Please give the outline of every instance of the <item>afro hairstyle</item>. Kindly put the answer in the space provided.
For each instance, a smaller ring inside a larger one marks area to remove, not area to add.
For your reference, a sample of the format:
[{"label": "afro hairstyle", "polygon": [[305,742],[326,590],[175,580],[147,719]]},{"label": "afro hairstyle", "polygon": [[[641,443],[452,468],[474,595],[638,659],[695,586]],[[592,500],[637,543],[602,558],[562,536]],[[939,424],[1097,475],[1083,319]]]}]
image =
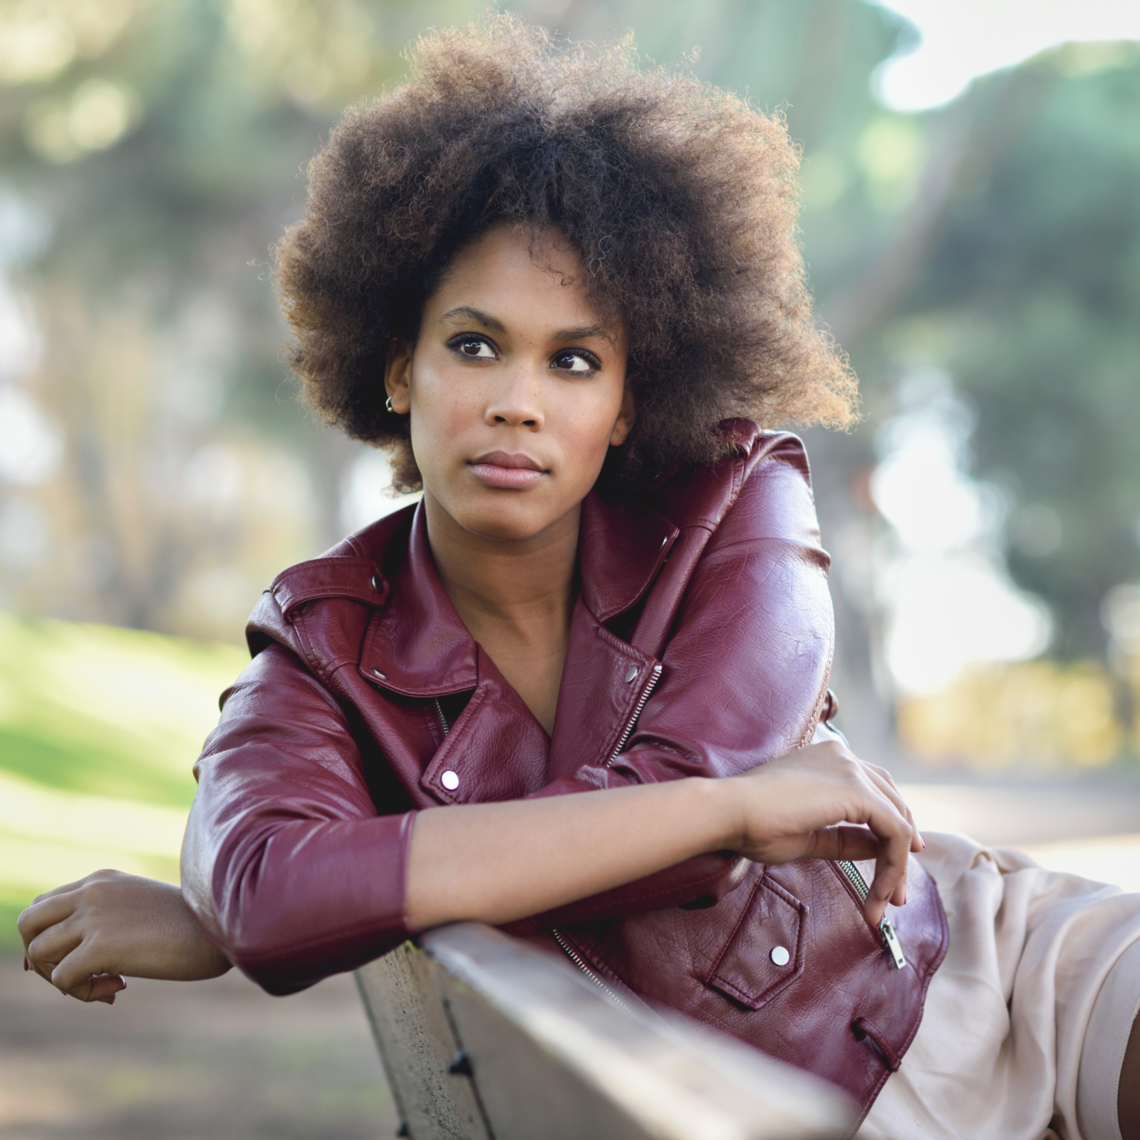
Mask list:
[{"label": "afro hairstyle", "polygon": [[418,489],[421,480],[410,448],[408,417],[386,412],[383,376],[391,338],[416,339],[421,311],[455,253],[495,225],[512,224],[560,232],[582,258],[591,302],[607,319],[620,318],[629,337],[628,379],[635,391],[636,423],[624,445],[610,450],[598,491],[627,501],[680,464],[714,462],[732,446],[717,426],[728,417],[747,416],[766,426],[819,423],[842,428],[855,419],[856,382],[845,357],[814,320],[796,228],[798,151],[780,117],[759,112],[732,94],[697,80],[684,69],[640,68],[628,39],[595,51],[559,41],[513,16],[492,13],[476,26],[430,33],[410,49],[410,78],[384,97],[349,110],[310,164],[306,212],[274,248],[278,298],[294,336],[288,355],[306,398],[321,416],[353,437],[390,450],[398,489]]}]

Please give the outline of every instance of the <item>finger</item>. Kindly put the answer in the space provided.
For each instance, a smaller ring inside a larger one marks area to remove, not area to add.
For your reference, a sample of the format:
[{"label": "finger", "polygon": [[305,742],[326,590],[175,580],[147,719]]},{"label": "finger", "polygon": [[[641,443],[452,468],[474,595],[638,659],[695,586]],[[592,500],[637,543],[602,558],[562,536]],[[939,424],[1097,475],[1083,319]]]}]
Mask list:
[{"label": "finger", "polygon": [[101,1002],[107,1004],[114,1004],[116,995],[127,988],[127,982],[121,975],[103,974],[89,979],[76,990],[68,991],[69,995],[87,1002]]},{"label": "finger", "polygon": [[815,849],[807,856],[835,861],[846,860],[856,861],[874,859],[876,863],[876,874],[869,889],[868,896],[864,903],[864,914],[868,924],[876,930],[886,912],[887,900],[899,906],[905,904],[905,873],[902,883],[895,887],[889,899],[883,895],[885,882],[893,881],[894,875],[889,867],[884,867],[881,862],[883,846],[864,828],[842,826],[834,828],[821,829],[817,832]]},{"label": "finger", "polygon": [[117,976],[116,972],[105,959],[96,939],[85,938],[72,951],[61,958],[51,973],[51,982],[57,989],[89,1002],[90,983],[93,978],[104,975]]},{"label": "finger", "polygon": [[887,796],[908,822],[912,833],[910,849],[916,852],[921,850],[925,844],[909,806],[895,784],[889,772],[877,766],[864,762],[869,776],[883,794]]},{"label": "finger", "polygon": [[[812,835],[809,850],[804,857],[820,858],[835,861],[849,860],[854,861],[873,859],[876,863],[876,871],[864,905],[865,918],[873,928],[877,928],[885,913],[888,900],[898,906],[905,904],[905,863],[900,871],[888,845],[879,840],[868,828],[851,825],[840,826],[819,829]],[[901,850],[903,859],[908,853],[904,836],[900,836],[902,842],[896,841],[896,851]]]},{"label": "finger", "polygon": [[876,926],[881,920],[890,900],[901,906],[905,899],[907,864],[913,832],[909,823],[889,798],[872,793],[869,798],[870,811],[866,822],[879,841],[879,848],[876,857],[876,870],[865,906],[866,917]]},{"label": "finger", "polygon": [[65,920],[74,912],[77,897],[70,894],[71,888],[57,888],[57,890],[40,896],[27,908],[21,913],[17,921],[17,927],[26,950],[30,943],[45,930]]},{"label": "finger", "polygon": [[804,858],[815,858],[833,861],[853,861],[877,859],[880,852],[880,843],[868,828],[856,825],[842,824],[815,830],[808,838]]},{"label": "finger", "polygon": [[906,891],[907,861],[911,850],[907,836],[899,835],[887,840],[881,845],[876,861],[876,871],[864,910],[869,921],[877,927],[885,915],[888,902],[898,906],[905,905]]},{"label": "finger", "polygon": [[[88,875],[82,879],[53,888],[36,896],[33,902],[33,904],[50,899],[56,896],[68,893],[76,890],[83,886],[94,875]],[[96,872],[93,874],[98,874],[101,872]]]},{"label": "finger", "polygon": [[877,765],[863,762],[866,772],[882,793],[888,797],[913,826],[913,817],[907,804],[889,772]]},{"label": "finger", "polygon": [[27,946],[26,954],[32,969],[50,981],[53,972],[59,963],[79,946],[82,940],[82,934],[74,924],[66,921],[52,926],[34,938]]}]

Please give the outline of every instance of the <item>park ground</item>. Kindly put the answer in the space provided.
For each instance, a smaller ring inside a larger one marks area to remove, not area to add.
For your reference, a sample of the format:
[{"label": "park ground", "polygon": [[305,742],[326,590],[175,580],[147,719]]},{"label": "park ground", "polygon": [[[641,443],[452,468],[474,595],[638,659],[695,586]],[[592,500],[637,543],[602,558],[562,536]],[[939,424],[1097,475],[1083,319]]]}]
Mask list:
[{"label": "park ground", "polygon": [[[181,829],[194,789],[189,768],[216,716],[216,695],[240,669],[246,654],[234,646],[202,644],[106,627],[18,621],[0,614],[0,1140],[361,1140],[395,1134],[398,1120],[353,980],[341,975],[288,999],[271,998],[235,971],[212,982],[177,985],[134,980],[113,1007],[81,1005],[24,971],[15,938],[15,916],[35,893],[107,865],[175,881]],[[904,760],[896,771],[921,828],[963,831],[988,844],[1018,846],[1049,866],[1140,891],[1140,779],[1127,770],[1025,772],[983,777],[963,769],[934,771]]]}]

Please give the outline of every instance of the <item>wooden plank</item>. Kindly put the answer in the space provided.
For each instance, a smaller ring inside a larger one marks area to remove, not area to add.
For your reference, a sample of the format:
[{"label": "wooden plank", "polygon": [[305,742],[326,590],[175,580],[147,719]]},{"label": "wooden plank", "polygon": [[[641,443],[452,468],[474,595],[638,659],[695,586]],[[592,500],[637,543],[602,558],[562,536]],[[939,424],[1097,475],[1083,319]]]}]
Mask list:
[{"label": "wooden plank", "polygon": [[357,981],[401,1118],[414,1140],[492,1140],[470,1081],[447,1071],[459,1050],[447,1013],[441,985],[443,971],[420,949],[409,942],[357,971]]},{"label": "wooden plank", "polygon": [[[821,1140],[846,1136],[854,1117],[849,1102],[829,1085],[672,1014],[661,1015],[618,1007],[572,965],[473,922],[441,928],[422,936],[422,952],[406,946],[357,973],[396,1096],[413,1140],[458,1136],[479,1140]],[[457,1052],[467,1072],[447,1072]]]}]

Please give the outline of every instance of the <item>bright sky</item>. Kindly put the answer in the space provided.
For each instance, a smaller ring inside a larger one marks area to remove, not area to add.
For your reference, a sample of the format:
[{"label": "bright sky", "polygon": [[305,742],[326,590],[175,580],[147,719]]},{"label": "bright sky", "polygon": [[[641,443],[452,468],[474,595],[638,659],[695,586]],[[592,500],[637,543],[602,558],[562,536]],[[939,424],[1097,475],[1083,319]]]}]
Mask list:
[{"label": "bright sky", "polygon": [[1015,588],[994,548],[1002,513],[993,489],[969,477],[966,469],[973,415],[955,394],[949,376],[934,368],[915,368],[904,377],[899,396],[904,410],[883,425],[876,440],[881,457],[870,486],[877,508],[893,528],[894,542],[878,558],[879,590],[888,615],[885,644],[886,660],[899,691],[907,695],[935,693],[952,682],[963,669],[974,663],[1026,660],[1040,653],[1050,641],[1050,614],[1041,602]]},{"label": "bright sky", "polygon": [[881,6],[897,12],[917,27],[922,41],[915,52],[886,61],[877,72],[874,82],[877,95],[886,106],[899,111],[916,111],[936,107],[958,96],[975,77],[1021,62],[1050,47],[1071,41],[1140,40],[1140,0],[876,0]]}]

